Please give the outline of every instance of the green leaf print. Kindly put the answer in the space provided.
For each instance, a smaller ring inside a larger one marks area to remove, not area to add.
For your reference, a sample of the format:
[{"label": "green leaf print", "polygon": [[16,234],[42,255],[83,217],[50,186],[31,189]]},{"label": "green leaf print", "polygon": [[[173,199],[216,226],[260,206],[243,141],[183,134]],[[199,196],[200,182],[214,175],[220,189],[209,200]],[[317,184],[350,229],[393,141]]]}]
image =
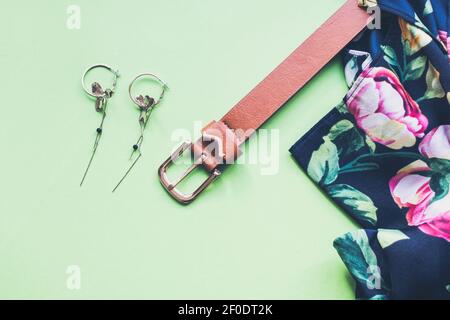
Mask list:
[{"label": "green leaf print", "polygon": [[387,289],[385,282],[381,276],[376,255],[369,244],[369,240],[365,231],[363,230],[359,230],[348,233],[341,237],[336,239],[333,244],[338,253],[351,274],[352,274],[356,281],[369,288]]},{"label": "green leaf print", "polygon": [[342,102],[338,104],[335,108],[337,109],[339,113],[343,114],[347,114],[349,113],[347,107],[347,106],[343,100]]},{"label": "green leaf print", "polygon": [[432,175],[430,182],[430,187],[435,193],[435,195],[433,199],[433,202],[441,199],[445,197],[449,192],[449,182],[446,176],[439,173],[437,173]]},{"label": "green leaf print", "polygon": [[403,49],[404,63],[406,59],[406,56],[409,56],[413,54],[414,53],[412,49],[411,48],[410,43],[407,41],[402,41]]},{"label": "green leaf print", "polygon": [[430,0],[426,0],[428,1],[425,4],[423,14],[424,16],[433,13],[433,7]]},{"label": "green leaf print", "polygon": [[399,241],[404,240],[410,239],[409,237],[405,235],[402,231],[393,229],[378,229],[377,236],[378,241],[381,247],[384,249],[390,246]]},{"label": "green leaf print", "polygon": [[309,176],[316,182],[320,184],[326,185],[334,182],[338,176],[339,168],[339,157],[337,148],[335,144],[331,141],[329,137],[325,136],[322,144],[317,150],[313,152],[309,161],[308,167],[307,171]]},{"label": "green leaf print", "polygon": [[387,45],[382,45],[381,47],[382,51],[383,49],[384,55],[383,57],[386,62],[393,66],[399,67],[398,59],[394,49],[391,47]]},{"label": "green leaf print", "polygon": [[328,186],[327,190],[329,194],[336,202],[347,210],[357,220],[366,222],[373,226],[375,226],[377,222],[377,208],[369,197],[363,193],[349,185],[343,184],[335,184],[337,185]]},{"label": "green leaf print", "polygon": [[429,34],[431,34],[431,33],[428,28],[429,27],[425,26],[417,14],[416,12],[415,15],[415,26],[416,24],[418,28],[421,29]]},{"label": "green leaf print", "polygon": [[442,98],[445,96],[445,92],[440,82],[440,75],[439,73],[430,62],[429,67],[426,76],[427,91],[426,91],[424,96],[421,100],[425,99]]},{"label": "green leaf print", "polygon": [[376,150],[376,145],[373,141],[369,136],[366,136],[365,140],[366,144],[368,147],[371,153],[374,153]]},{"label": "green leaf print", "polygon": [[417,58],[416,58],[407,64],[405,71],[404,69],[405,77],[405,81],[414,80],[416,80],[420,78],[423,74],[425,70],[426,66],[427,59],[425,56],[421,56]]},{"label": "green leaf print", "polygon": [[333,143],[338,147],[339,154],[349,154],[359,150],[365,146],[365,142],[363,137],[358,130],[351,121],[347,120],[341,120],[332,127],[329,132],[328,136]]},{"label": "green leaf print", "polygon": [[388,295],[376,295],[372,297],[368,300],[389,300],[387,296]]},{"label": "green leaf print", "polygon": [[407,41],[402,41],[403,45],[404,52],[403,59],[403,67],[400,63],[394,49],[391,47],[386,45],[381,47],[384,53],[383,59],[390,65],[392,70],[397,73],[397,76],[403,81],[417,80],[422,76],[425,70],[427,60],[425,56],[421,56],[414,59],[411,62],[407,63],[407,56],[412,54],[409,42]]},{"label": "green leaf print", "polygon": [[357,61],[357,56],[353,56],[347,63],[345,66],[345,73],[346,77],[350,82],[352,86],[353,84],[359,71],[359,67]]},{"label": "green leaf print", "polygon": [[316,182],[323,185],[327,185],[335,181],[338,175],[339,169],[339,160],[338,151],[336,145],[331,141],[329,137],[325,136],[323,139],[324,141],[318,150],[314,151],[309,162],[307,170],[308,175]]},{"label": "green leaf print", "polygon": [[332,141],[336,139],[338,136],[347,131],[353,128],[354,128],[354,126],[352,122],[348,120],[341,120],[331,127],[328,136]]},{"label": "green leaf print", "polygon": [[432,158],[428,160],[428,163],[430,167],[434,172],[438,172],[446,175],[449,174],[450,174],[450,160],[437,158]]}]

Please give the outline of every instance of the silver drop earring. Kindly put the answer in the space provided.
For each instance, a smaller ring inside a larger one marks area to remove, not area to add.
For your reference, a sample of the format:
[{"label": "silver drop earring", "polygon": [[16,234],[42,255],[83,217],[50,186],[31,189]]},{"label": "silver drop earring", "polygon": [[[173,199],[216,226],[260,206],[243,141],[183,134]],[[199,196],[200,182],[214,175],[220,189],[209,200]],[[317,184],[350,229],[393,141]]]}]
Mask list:
[{"label": "silver drop earring", "polygon": [[[81,181],[79,186],[82,186],[84,182],[97,150],[101,137],[103,133],[103,126],[106,115],[106,112],[108,101],[112,96],[114,94],[119,76],[119,72],[106,65],[99,64],[88,68],[83,74],[81,81],[82,87],[85,92],[91,99],[95,99],[95,111],[101,114],[101,120],[100,124],[96,130],[96,135],[90,159],[84,173]],[[87,89],[85,82],[86,77],[89,72],[93,70],[98,68],[102,68],[107,70],[112,73],[114,77],[113,82],[111,89],[105,89],[97,82],[93,82],[91,85],[90,90]]]},{"label": "silver drop earring", "polygon": [[[141,148],[144,138],[144,132],[148,122],[150,115],[155,107],[160,104],[163,99],[166,92],[168,88],[167,84],[163,81],[157,76],[151,73],[143,73],[134,78],[134,80],[130,83],[129,88],[129,96],[132,101],[137,107],[140,113],[138,120],[140,129],[140,134],[138,139],[132,147],[132,151],[131,153],[130,160],[132,160],[134,155],[137,154],[137,156],[133,162],[115,187],[112,191],[113,193],[125,179],[142,156]],[[132,92],[133,87],[136,81],[147,78],[156,82],[161,86],[161,92],[158,98],[156,99],[148,95],[141,94],[135,97]]]}]

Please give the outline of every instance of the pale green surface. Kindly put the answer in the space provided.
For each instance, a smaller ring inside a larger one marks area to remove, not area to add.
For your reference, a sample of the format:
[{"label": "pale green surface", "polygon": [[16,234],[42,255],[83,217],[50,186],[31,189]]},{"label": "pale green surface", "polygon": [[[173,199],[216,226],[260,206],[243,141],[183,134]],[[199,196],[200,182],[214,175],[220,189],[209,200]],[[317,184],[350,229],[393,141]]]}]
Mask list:
[{"label": "pale green surface", "polygon": [[[344,0],[222,1],[205,0],[149,1],[2,1],[0,8],[0,50],[1,90],[0,143],[2,152],[0,190],[0,298],[200,298],[303,299],[326,298],[353,299],[353,286],[341,261],[332,247],[332,239],[356,227],[313,184],[299,168],[288,152],[290,146],[340,100],[346,89],[339,60],[334,62],[264,127],[280,130],[280,171],[276,176],[261,176],[258,164],[232,167],[197,201],[188,207],[179,206],[161,188],[156,173],[157,168],[177,143],[171,140],[171,133],[179,127],[193,131],[193,122],[218,119],[284,58],[337,8]],[[153,113],[146,135],[144,159],[117,193],[112,194],[111,189],[128,164],[129,151],[137,133],[137,113],[127,97],[127,87],[133,76],[146,71],[155,72],[170,84],[171,90],[161,107]],[[92,102],[81,91],[79,80],[84,69],[93,63],[106,63],[119,68],[122,74],[117,95],[111,101],[99,152],[83,189],[78,184],[89,155],[99,117],[94,111]],[[78,292],[66,289],[66,267],[79,264],[82,271],[82,288]],[[66,9],[69,4],[81,5],[82,30],[67,30]]]}]

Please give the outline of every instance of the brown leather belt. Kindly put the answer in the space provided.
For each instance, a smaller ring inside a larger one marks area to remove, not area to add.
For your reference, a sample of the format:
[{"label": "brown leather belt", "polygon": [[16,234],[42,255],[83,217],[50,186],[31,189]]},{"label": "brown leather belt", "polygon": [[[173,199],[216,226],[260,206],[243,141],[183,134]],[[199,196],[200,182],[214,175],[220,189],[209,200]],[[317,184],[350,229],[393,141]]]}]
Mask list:
[{"label": "brown leather belt", "polygon": [[[364,29],[369,21],[369,16],[366,11],[359,8],[369,6],[366,0],[348,0],[340,9],[321,26],[288,57],[262,81],[246,96],[240,101],[219,121],[213,121],[202,129],[202,137],[194,143],[185,142],[160,166],[158,173],[162,184],[172,197],[184,204],[190,203],[220,175],[225,165],[232,164],[240,154],[240,146],[280,108],[295,94],[304,86],[360,32]],[[201,166],[210,172],[209,177],[193,192],[185,195],[176,188],[179,183],[195,169]],[[174,182],[170,182],[167,175],[167,168],[184,153],[187,149],[191,149],[194,156],[194,162],[183,175]]]}]

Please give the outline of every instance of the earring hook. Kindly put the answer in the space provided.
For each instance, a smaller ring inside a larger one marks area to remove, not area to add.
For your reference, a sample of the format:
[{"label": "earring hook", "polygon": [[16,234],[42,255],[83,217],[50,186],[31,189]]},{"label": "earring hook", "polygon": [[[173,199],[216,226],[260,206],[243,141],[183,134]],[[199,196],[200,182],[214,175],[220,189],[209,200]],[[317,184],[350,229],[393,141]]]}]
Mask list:
[{"label": "earring hook", "polygon": [[118,70],[114,70],[114,69],[107,65],[102,64],[98,64],[90,67],[85,70],[81,79],[81,81],[82,87],[86,94],[92,98],[97,99],[98,95],[94,94],[92,91],[88,90],[85,83],[86,77],[90,72],[91,71],[95,69],[102,68],[107,70],[113,74],[114,76],[112,87],[110,90],[112,94],[113,93],[115,92],[118,80],[120,76],[120,74]]},{"label": "earring hook", "polygon": [[[131,160],[137,151],[138,155],[121,179],[112,191],[113,192],[118,188],[125,179],[142,156],[141,148],[144,138],[144,131],[146,127],[149,117],[154,108],[162,101],[166,92],[168,88],[167,84],[154,74],[150,73],[144,73],[135,77],[130,84],[128,89],[130,98],[140,111],[139,121],[140,129],[140,135],[137,141],[133,146],[131,154],[130,159]],[[159,98],[155,99],[147,95],[140,95],[134,98],[132,91],[134,84],[139,80],[145,77],[149,77],[158,82],[161,86],[161,92]]]},{"label": "earring hook", "polygon": [[[117,84],[118,79],[120,75],[118,70],[115,70],[110,67],[106,65],[101,64],[97,64],[86,69],[82,76],[81,80],[81,84],[83,89],[88,96],[96,100],[95,103],[95,107],[96,111],[102,114],[101,122],[99,126],[96,130],[96,136],[90,159],[83,175],[82,179],[80,183],[80,187],[82,186],[89,170],[98,147],[103,131],[103,126],[106,115],[106,110],[108,101],[112,96],[115,91]],[[102,68],[106,69],[111,72],[114,76],[112,87],[111,89],[103,89],[101,85],[97,82],[92,83],[90,92],[86,87],[85,80],[88,73],[93,70],[98,68]]]},{"label": "earring hook", "polygon": [[138,107],[140,110],[143,106],[142,105],[142,101],[138,100],[138,98],[133,96],[132,91],[132,89],[135,83],[140,79],[145,77],[149,77],[152,78],[161,84],[162,90],[158,99],[154,101],[153,107],[157,105],[163,100],[165,93],[169,88],[167,84],[154,74],[150,73],[142,73],[134,78],[130,84],[128,89],[130,98]]}]

